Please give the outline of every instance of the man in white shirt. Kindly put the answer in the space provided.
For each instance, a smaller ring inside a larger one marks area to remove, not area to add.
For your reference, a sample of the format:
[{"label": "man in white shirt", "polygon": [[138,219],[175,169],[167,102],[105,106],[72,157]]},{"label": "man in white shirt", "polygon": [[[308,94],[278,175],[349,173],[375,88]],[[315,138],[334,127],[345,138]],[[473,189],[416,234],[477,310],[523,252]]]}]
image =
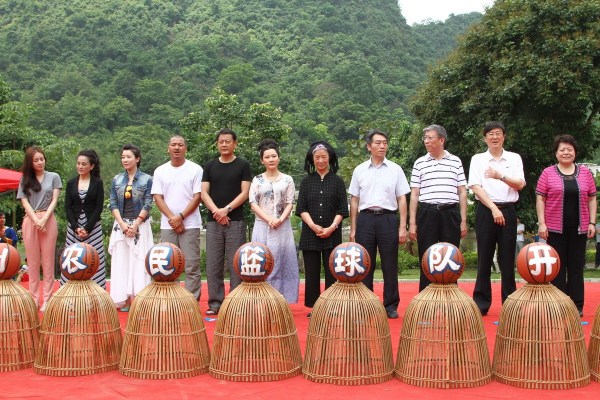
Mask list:
[{"label": "man in white shirt", "polygon": [[407,180],[401,167],[386,158],[388,146],[388,134],[378,130],[370,130],[366,136],[367,148],[371,155],[370,159],[357,166],[353,173],[349,189],[351,195],[350,210],[351,225],[350,240],[361,244],[369,253],[371,260],[371,269],[363,282],[369,289],[373,290],[373,276],[376,260],[377,250],[379,250],[384,281],[384,297],[383,302],[388,318],[398,318],[397,308],[399,303],[398,278],[398,249],[399,243],[405,243],[407,239],[407,209],[406,194],[410,191]]},{"label": "man in white shirt", "polygon": [[185,158],[187,147],[184,137],[174,136],[169,141],[168,150],[171,160],[157,168],[154,173],[152,191],[156,205],[162,213],[161,222],[161,241],[173,243],[181,249],[185,257],[185,288],[193,294],[198,301],[200,299],[201,283],[200,254],[200,232],[202,225],[199,209],[199,205],[201,201],[201,183],[203,171],[199,165]]},{"label": "man in white shirt", "polygon": [[507,151],[503,149],[506,133],[505,127],[501,122],[487,122],[483,130],[484,140],[488,147],[486,152],[474,155],[471,160],[468,185],[477,198],[475,224],[477,242],[478,262],[478,271],[473,296],[474,301],[478,306],[482,315],[487,315],[492,301],[491,280],[490,280],[494,254],[497,244],[498,248],[498,263],[501,275],[501,293],[502,303],[512,293],[516,290],[514,264],[516,243],[517,221],[515,203],[519,197],[519,192],[525,185],[523,166],[521,158],[517,153]]}]

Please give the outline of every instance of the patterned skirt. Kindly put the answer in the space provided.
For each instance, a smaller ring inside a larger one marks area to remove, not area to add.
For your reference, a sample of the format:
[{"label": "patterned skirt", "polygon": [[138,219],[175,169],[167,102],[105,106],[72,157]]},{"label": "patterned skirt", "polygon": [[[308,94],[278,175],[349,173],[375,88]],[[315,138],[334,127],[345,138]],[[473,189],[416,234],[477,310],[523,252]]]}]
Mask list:
[{"label": "patterned skirt", "polygon": [[[92,245],[97,250],[99,257],[99,262],[100,260],[98,271],[93,275],[92,279],[103,288],[106,289],[105,251],[104,253],[102,228],[100,220],[95,225],[87,238],[87,239],[82,242]],[[67,247],[71,244],[81,242],[78,236],[75,234],[74,229],[70,224],[68,224],[65,244]],[[87,222],[86,216],[82,213],[78,219],[79,226],[84,226]],[[61,273],[60,282],[61,286],[67,282],[67,278]]]},{"label": "patterned skirt", "polygon": [[274,267],[272,273],[268,276],[266,281],[282,294],[288,303],[297,303],[298,299],[299,283],[299,268],[296,247],[290,220],[286,219],[280,226],[275,229],[270,228],[266,222],[257,219],[253,228],[252,237],[252,241],[260,242],[266,245],[274,256]]}]

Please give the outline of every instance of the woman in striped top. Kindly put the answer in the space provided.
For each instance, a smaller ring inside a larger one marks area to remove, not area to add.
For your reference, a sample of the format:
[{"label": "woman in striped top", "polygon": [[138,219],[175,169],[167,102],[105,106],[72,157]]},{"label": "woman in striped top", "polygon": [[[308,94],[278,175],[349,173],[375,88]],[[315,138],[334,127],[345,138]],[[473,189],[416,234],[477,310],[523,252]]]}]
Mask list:
[{"label": "woman in striped top", "polygon": [[[106,285],[105,256],[103,244],[103,235],[101,223],[101,215],[104,204],[104,193],[103,182],[100,176],[100,160],[95,150],[83,150],[78,153],[77,162],[77,176],[67,182],[65,197],[65,209],[68,222],[65,244],[67,247],[73,243],[82,242],[92,245],[98,252],[100,262],[98,270],[92,278],[95,282],[105,289]],[[61,285],[67,282],[67,278],[61,273],[60,281]]]},{"label": "woman in striped top", "polygon": [[583,315],[584,295],[583,271],[585,264],[585,252],[587,238],[594,237],[597,205],[596,200],[596,187],[594,179],[589,169],[582,165],[574,163],[577,153],[577,144],[572,135],[560,135],[555,139],[553,147],[558,164],[545,168],[540,177],[536,189],[536,206],[539,225],[539,236],[556,249],[560,258],[561,266],[559,273],[552,283],[571,298],[577,307],[581,316]]}]

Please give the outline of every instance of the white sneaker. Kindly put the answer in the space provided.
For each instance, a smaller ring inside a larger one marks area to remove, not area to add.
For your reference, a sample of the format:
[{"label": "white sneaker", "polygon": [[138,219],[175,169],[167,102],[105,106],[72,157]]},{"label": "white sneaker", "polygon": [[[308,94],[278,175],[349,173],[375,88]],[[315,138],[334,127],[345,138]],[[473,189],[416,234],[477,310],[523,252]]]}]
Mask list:
[{"label": "white sneaker", "polygon": [[47,304],[48,303],[44,303],[40,309],[40,312],[43,312],[41,313],[45,312]]}]

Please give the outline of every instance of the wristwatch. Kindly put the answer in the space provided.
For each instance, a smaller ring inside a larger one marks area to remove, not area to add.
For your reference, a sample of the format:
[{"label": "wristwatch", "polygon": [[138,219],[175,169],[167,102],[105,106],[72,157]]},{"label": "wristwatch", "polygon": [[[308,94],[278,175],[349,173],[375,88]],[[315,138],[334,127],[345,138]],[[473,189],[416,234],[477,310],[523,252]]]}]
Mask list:
[{"label": "wristwatch", "polygon": [[226,208],[228,212],[229,213],[233,211],[233,208],[229,205],[227,205]]}]

